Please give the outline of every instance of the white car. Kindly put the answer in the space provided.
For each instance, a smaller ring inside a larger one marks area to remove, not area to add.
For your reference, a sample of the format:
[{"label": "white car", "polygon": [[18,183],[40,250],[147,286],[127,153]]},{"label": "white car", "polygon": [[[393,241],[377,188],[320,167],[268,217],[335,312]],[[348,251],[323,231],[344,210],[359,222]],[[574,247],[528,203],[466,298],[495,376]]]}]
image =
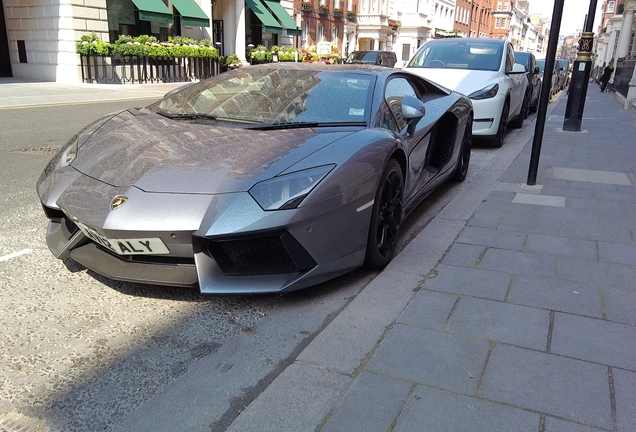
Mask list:
[{"label": "white car", "polygon": [[403,69],[435,82],[449,89],[465,94],[471,99],[474,109],[473,135],[489,140],[494,147],[502,147],[508,124],[513,127],[522,128],[528,104],[524,99],[528,85],[524,66],[516,62],[513,46],[508,41],[496,39],[474,38],[451,38],[431,40],[422,46]]}]

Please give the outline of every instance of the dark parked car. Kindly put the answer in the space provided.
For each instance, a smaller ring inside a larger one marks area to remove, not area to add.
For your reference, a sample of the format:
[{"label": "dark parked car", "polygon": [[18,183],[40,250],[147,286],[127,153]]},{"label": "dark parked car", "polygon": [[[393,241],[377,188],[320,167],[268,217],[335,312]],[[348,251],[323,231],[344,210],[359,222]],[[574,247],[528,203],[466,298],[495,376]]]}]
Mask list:
[{"label": "dark parked car", "polygon": [[75,135],[48,164],[37,183],[37,191],[49,223],[46,239],[49,249],[58,259],[70,259],[95,272],[117,280],[188,287],[198,286],[202,293],[254,293],[290,291],[314,285],[364,265],[380,269],[391,261],[404,217],[445,180],[461,181],[466,177],[471,153],[473,109],[470,99],[402,70],[366,65],[332,65],[297,63],[271,63],[233,70],[177,90],[148,107],[123,110],[96,121]]},{"label": "dark parked car", "polygon": [[[550,92],[549,97],[551,98],[560,91],[560,77],[557,69],[558,65],[557,61],[555,60],[554,66],[552,70]],[[545,78],[545,59],[537,59],[537,65],[540,71],[539,75],[543,82]]]},{"label": "dark parked car", "polygon": [[360,64],[367,64],[384,66],[389,67],[393,67],[397,61],[397,57],[395,53],[390,51],[354,51],[346,59],[345,63]]},{"label": "dark parked car", "polygon": [[528,112],[536,112],[538,107],[542,84],[542,80],[540,75],[540,71],[537,65],[537,61],[533,53],[525,52],[521,52],[515,51],[515,55],[517,62],[523,65],[526,69],[526,75],[528,79],[528,86],[526,95],[526,99],[528,107],[526,111],[526,117]]}]

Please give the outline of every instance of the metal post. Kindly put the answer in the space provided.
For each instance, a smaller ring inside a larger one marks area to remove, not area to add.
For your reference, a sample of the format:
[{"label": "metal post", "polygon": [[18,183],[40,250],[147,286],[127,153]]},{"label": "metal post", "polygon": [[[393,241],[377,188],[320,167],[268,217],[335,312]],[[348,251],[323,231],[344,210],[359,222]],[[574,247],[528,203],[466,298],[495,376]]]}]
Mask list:
[{"label": "metal post", "polygon": [[578,56],[574,63],[571,82],[570,85],[563,126],[563,131],[578,132],[581,130],[581,125],[585,103],[592,63],[591,58],[594,34],[592,30],[597,2],[597,0],[591,0],[585,29],[581,36]]},{"label": "metal post", "polygon": [[556,54],[564,3],[564,0],[555,0],[553,9],[549,40],[545,63],[541,97],[538,110],[528,176],[527,181],[527,185],[532,186],[536,184],[540,153],[545,125],[545,120],[549,101],[552,76]]}]

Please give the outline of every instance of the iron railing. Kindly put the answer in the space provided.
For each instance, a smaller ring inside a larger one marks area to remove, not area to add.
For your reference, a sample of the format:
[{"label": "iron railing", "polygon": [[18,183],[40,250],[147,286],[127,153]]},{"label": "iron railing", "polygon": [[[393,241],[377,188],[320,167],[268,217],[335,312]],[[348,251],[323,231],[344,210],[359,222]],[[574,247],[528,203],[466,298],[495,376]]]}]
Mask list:
[{"label": "iron railing", "polygon": [[82,81],[88,83],[114,83],[121,84],[130,83],[134,84],[184,82],[204,79],[219,74],[219,63],[217,59],[205,58],[188,58],[123,56],[117,55],[109,56],[87,55],[80,55],[80,65],[82,73]]},{"label": "iron railing", "polygon": [[627,98],[628,93],[629,89],[629,84],[633,76],[636,63],[636,56],[630,56],[632,57],[620,58],[618,59],[617,64],[616,71],[614,75],[613,87],[616,91],[622,95]]}]

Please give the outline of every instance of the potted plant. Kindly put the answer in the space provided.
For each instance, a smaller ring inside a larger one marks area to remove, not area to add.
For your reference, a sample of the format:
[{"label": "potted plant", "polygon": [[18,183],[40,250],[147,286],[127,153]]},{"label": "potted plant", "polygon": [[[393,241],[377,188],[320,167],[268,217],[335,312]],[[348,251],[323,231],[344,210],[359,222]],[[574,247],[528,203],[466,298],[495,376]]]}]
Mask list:
[{"label": "potted plant", "polygon": [[338,8],[334,8],[333,11],[333,16],[337,18],[341,18],[343,16],[343,12],[342,10]]},{"label": "potted plant", "polygon": [[328,14],[328,7],[324,4],[320,4],[318,9],[318,13],[324,15]]},{"label": "potted plant", "polygon": [[310,2],[305,1],[301,2],[301,10],[305,11],[309,11],[313,10],[313,4]]}]

